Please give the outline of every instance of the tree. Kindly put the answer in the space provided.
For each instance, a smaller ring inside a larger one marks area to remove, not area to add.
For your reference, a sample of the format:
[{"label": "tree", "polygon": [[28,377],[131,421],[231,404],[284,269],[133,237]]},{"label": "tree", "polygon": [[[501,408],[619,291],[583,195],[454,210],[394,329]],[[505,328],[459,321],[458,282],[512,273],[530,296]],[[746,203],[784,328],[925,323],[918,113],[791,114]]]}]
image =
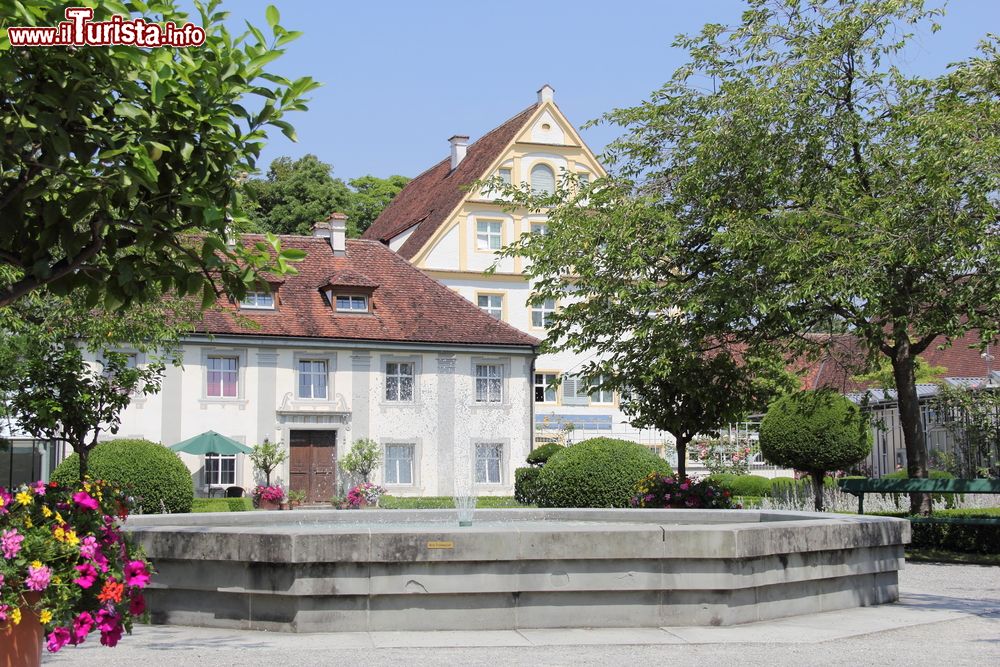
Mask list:
[{"label": "tree", "polygon": [[271,475],[273,471],[287,459],[288,453],[280,444],[272,443],[266,439],[263,443],[254,446],[249,456],[254,469],[263,473],[265,477],[265,486],[270,486]]},{"label": "tree", "polygon": [[364,482],[368,482],[370,474],[376,469],[381,462],[382,458],[381,450],[377,442],[368,438],[362,438],[354,442],[350,451],[340,462],[341,467],[348,473],[362,477]]},{"label": "tree", "polygon": [[963,478],[1000,476],[1000,388],[993,384],[976,384],[960,387],[955,387],[945,382],[940,382],[933,404],[937,422],[945,427],[954,440],[955,457],[950,471]]},{"label": "tree", "polygon": [[350,191],[342,180],[333,178],[331,165],[322,162],[314,155],[308,154],[295,161],[288,157],[280,157],[272,161],[265,179],[249,179],[243,185],[244,194],[250,206],[249,217],[257,230],[283,234],[311,235],[313,226],[316,222],[327,219],[332,212],[345,212],[349,209]]},{"label": "tree", "polygon": [[[228,32],[217,0],[195,4],[206,36],[203,46],[184,48],[113,46],[78,48],[12,48],[5,30],[0,30],[0,222],[0,266],[15,270],[9,281],[0,285],[0,306],[7,305],[42,285],[59,294],[73,293],[91,307],[101,303],[108,309],[172,292],[178,295],[200,294],[206,306],[216,298],[218,288],[240,299],[263,271],[292,272],[289,261],[302,258],[300,251],[282,250],[276,240],[258,246],[226,245],[226,227],[242,216],[234,183],[242,174],[251,173],[271,125],[294,139],[294,128],[282,118],[289,112],[306,109],[303,96],[318,85],[309,76],[290,81],[265,69],[299,33],[281,28],[277,9],[267,8],[270,38],[253,26],[236,38]],[[2,4],[0,25],[54,26],[64,19],[65,2],[46,1]],[[146,20],[184,24],[188,18],[172,0],[152,4],[112,1],[102,3],[95,20],[141,13]]]},{"label": "tree", "polygon": [[405,176],[393,175],[383,179],[369,175],[349,180],[352,191],[350,198],[350,205],[346,212],[348,216],[348,231],[351,236],[359,236],[365,232],[380,214],[411,179]]},{"label": "tree", "polygon": [[[887,357],[881,356],[875,360],[875,368],[865,373],[853,376],[853,380],[861,384],[870,385],[887,391],[895,387],[894,374],[891,362]],[[936,381],[947,372],[947,368],[940,366],[932,366],[927,363],[924,358],[919,356],[915,358],[914,369],[914,379],[916,383],[931,383]]]},{"label": "tree", "polygon": [[872,437],[870,424],[859,408],[844,397],[831,390],[802,391],[784,396],[770,406],[760,425],[760,451],[768,461],[809,473],[813,481],[816,511],[823,511],[823,479],[828,472],[847,468],[867,456],[871,451]]},{"label": "tree", "polygon": [[[989,341],[1000,326],[1000,106],[998,40],[989,38],[974,55],[933,80],[906,75],[894,64],[912,26],[933,25],[937,10],[926,11],[919,0],[751,0],[739,26],[707,25],[698,36],[678,38],[677,45],[690,51],[690,60],[647,103],[607,113],[604,120],[624,127],[624,135],[607,150],[617,174],[590,186],[582,198],[569,186],[546,204],[554,205],[547,236],[524,239],[512,249],[529,257],[537,295],[581,295],[582,306],[568,305],[566,323],[597,330],[607,339],[643,327],[662,340],[716,340],[760,353],[769,348],[788,355],[816,353],[824,336],[804,336],[836,318],[859,340],[870,361],[884,355],[892,365],[910,477],[927,477],[927,455],[915,384],[916,358],[940,336],[950,339],[976,328]],[[913,494],[911,510],[929,513],[930,496]],[[576,336],[568,325],[555,333]]]}]

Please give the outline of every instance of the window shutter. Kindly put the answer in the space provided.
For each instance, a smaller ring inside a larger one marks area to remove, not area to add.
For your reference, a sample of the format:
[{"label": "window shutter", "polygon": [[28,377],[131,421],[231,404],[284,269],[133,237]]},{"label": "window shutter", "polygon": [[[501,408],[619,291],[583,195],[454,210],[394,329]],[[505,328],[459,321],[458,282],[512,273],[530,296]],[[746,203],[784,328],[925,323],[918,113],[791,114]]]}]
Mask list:
[{"label": "window shutter", "polygon": [[551,194],[555,192],[555,178],[553,170],[545,164],[538,164],[531,168],[531,188],[534,193]]},{"label": "window shutter", "polygon": [[563,377],[563,404],[568,405],[589,405],[589,398],[585,393],[581,395],[581,391],[584,389],[580,377],[575,375]]}]

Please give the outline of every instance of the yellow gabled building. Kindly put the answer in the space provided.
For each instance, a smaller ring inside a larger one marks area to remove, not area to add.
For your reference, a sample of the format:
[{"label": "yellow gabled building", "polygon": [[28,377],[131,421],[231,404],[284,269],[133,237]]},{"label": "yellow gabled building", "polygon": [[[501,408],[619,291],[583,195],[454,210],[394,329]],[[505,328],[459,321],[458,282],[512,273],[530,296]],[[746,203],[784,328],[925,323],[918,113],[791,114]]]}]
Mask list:
[{"label": "yellow gabled building", "polygon": [[[544,233],[547,216],[523,210],[508,211],[509,205],[471,185],[496,176],[513,184],[528,183],[534,191],[550,192],[565,173],[575,174],[582,182],[604,176],[606,171],[553,100],[554,88],[546,84],[538,91],[535,103],[470,144],[468,136],[456,135],[450,138],[451,155],[413,179],[399,194],[365,233],[364,238],[380,241],[437,280],[461,294],[489,314],[539,338],[544,338],[546,319],[560,304],[527,305],[530,289],[521,258],[503,258],[492,275],[483,274],[496,260],[496,251],[524,233]],[[663,453],[664,434],[638,431],[629,426],[611,392],[590,392],[574,375],[591,355],[561,353],[538,356],[534,371],[534,439],[536,444],[560,437],[571,424],[573,441],[597,435],[611,435],[639,440]],[[558,390],[549,386],[555,376],[563,378]]]}]

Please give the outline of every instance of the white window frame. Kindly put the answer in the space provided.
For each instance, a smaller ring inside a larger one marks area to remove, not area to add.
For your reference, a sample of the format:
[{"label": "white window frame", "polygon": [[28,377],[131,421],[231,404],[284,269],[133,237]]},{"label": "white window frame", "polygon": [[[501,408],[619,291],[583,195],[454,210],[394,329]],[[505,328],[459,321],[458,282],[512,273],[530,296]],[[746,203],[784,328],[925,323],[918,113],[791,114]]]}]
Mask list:
[{"label": "white window frame", "polygon": [[593,404],[614,404],[614,391],[609,389],[599,389],[595,386],[603,382],[604,375],[599,375],[594,381],[594,386],[591,386],[591,391],[589,392],[590,402]]},{"label": "white window frame", "polygon": [[[347,313],[369,313],[369,299],[367,295],[355,294],[334,294],[334,305],[336,312]],[[342,300],[346,301],[342,308]]]},{"label": "white window frame", "polygon": [[[209,354],[206,359],[206,386],[205,393],[206,397],[216,399],[235,399],[240,397],[240,355],[236,354],[214,353],[216,354]],[[227,394],[224,389],[226,384],[224,380],[226,374],[235,374],[235,379],[234,383],[235,389],[235,394]],[[213,362],[223,360],[235,362],[235,368],[212,368]],[[211,394],[212,376],[213,373],[219,373],[219,394]]]},{"label": "white window frame", "polygon": [[534,222],[530,224],[530,233],[534,235],[536,234],[541,235],[548,235],[548,227],[547,223],[539,222]]},{"label": "white window frame", "polygon": [[[329,386],[329,364],[326,359],[298,358],[296,361],[296,398],[304,400],[329,400],[330,389]],[[310,396],[305,396],[302,391],[303,387],[302,381],[304,376],[309,376],[313,378],[309,384]],[[324,392],[324,396],[317,396],[316,393],[317,384],[315,380],[316,376],[322,378],[322,387]],[[315,364],[321,365],[322,370],[316,370],[313,366]],[[309,370],[303,370],[303,366],[309,364]]]},{"label": "white window frame", "polygon": [[590,172],[583,171],[578,173],[578,182],[580,190],[586,189],[590,184]]},{"label": "white window frame", "polygon": [[[384,452],[383,483],[387,486],[400,486],[411,487],[416,485],[416,469],[417,443],[413,442],[386,442],[384,445]],[[409,449],[409,458],[390,459],[390,447]],[[409,481],[400,481],[400,475],[401,469],[398,462],[408,461],[409,465]],[[390,461],[396,462],[395,469],[390,468]],[[394,474],[389,474],[391,469]]]},{"label": "white window frame", "polygon": [[251,291],[247,292],[246,296],[240,303],[240,309],[263,310],[275,310],[275,296],[273,292],[265,292],[259,291]]},{"label": "white window frame", "polygon": [[[389,403],[401,403],[408,404],[415,402],[416,388],[416,363],[412,361],[404,361],[390,360],[385,362],[385,387],[384,400]],[[408,377],[410,381],[410,398],[403,398],[402,393],[403,380]],[[403,373],[404,366],[409,368],[409,374]],[[395,385],[395,392],[390,391]],[[390,394],[395,393],[395,398]]]},{"label": "white window frame", "polygon": [[531,327],[540,329],[547,328],[551,323],[550,318],[556,309],[556,304],[555,299],[547,299],[540,305],[531,305]]},{"label": "white window frame", "polygon": [[[550,385],[558,378],[558,374],[554,372],[537,371],[534,373],[533,392],[533,401],[536,403],[548,403],[553,404],[558,402],[558,395],[557,388]],[[541,389],[543,400],[538,400],[538,393]]]},{"label": "white window frame", "polygon": [[476,251],[493,251],[501,249],[503,245],[503,220],[480,220],[476,219]]},{"label": "white window frame", "polygon": [[585,406],[590,404],[590,397],[588,392],[587,394],[588,387],[580,376],[567,374],[563,376],[561,381],[562,393],[562,405],[581,405]]},{"label": "white window frame", "polygon": [[[503,315],[504,295],[497,293],[477,293],[477,305],[482,311],[499,320],[503,320]],[[499,302],[494,304],[494,299]],[[486,304],[482,304],[485,298]]]},{"label": "white window frame", "polygon": [[[223,487],[234,486],[236,482],[236,472],[235,455],[223,455],[210,453],[204,455],[204,473],[207,487]],[[223,461],[231,463],[231,481],[224,481],[222,476],[223,474]],[[214,461],[215,465],[210,465],[210,461]]]},{"label": "white window frame", "polygon": [[[482,486],[496,486],[504,483],[504,470],[505,446],[503,442],[494,442],[475,442],[475,484]],[[485,452],[486,456],[481,456],[480,451]],[[496,457],[488,456],[497,453]],[[492,468],[495,461],[495,470]],[[483,460],[483,466],[479,465]]]},{"label": "white window frame", "polygon": [[508,186],[512,183],[512,167],[500,167],[498,170],[498,176],[503,183]]},{"label": "white window frame", "polygon": [[474,396],[476,404],[489,405],[495,405],[502,404],[504,399],[504,364],[499,362],[477,362],[474,366]]}]

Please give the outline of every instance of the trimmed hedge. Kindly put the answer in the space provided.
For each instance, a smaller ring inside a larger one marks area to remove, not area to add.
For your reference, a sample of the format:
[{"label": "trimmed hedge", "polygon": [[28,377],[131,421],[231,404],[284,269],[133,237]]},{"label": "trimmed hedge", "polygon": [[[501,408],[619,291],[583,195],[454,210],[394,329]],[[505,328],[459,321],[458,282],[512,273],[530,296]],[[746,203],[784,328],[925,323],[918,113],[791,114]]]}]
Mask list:
[{"label": "trimmed hedge", "polygon": [[608,438],[592,438],[562,449],[555,453],[540,470],[538,505],[542,507],[628,507],[637,483],[652,472],[673,474],[669,464],[645,447],[631,441]]},{"label": "trimmed hedge", "polygon": [[709,476],[709,480],[724,489],[730,491],[732,496],[753,496],[762,497],[771,495],[771,480],[765,477],[757,475],[740,475],[729,473],[718,473]]},{"label": "trimmed hedge", "polygon": [[526,458],[526,462],[531,466],[540,467],[544,465],[552,455],[565,448],[562,444],[551,442],[553,443],[547,443],[531,451]]},{"label": "trimmed hedge", "polygon": [[539,490],[539,485],[538,478],[541,472],[541,467],[523,467],[515,469],[515,484],[514,497],[516,501],[522,504],[535,504],[538,502]]},{"label": "trimmed hedge", "polygon": [[230,512],[249,511],[253,510],[252,499],[248,497],[240,498],[193,498],[191,513],[218,512]]},{"label": "trimmed hedge", "polygon": [[[908,548],[942,550],[963,553],[994,554],[1000,553],[1000,525],[972,525],[941,523],[911,523],[912,541]],[[938,518],[952,517],[961,518],[985,518],[1000,519],[1000,508],[988,508],[984,509],[954,509],[935,511],[932,516]],[[905,513],[881,513],[881,515],[909,518]]]},{"label": "trimmed hedge", "polygon": [[[120,439],[99,443],[90,453],[88,459],[88,476],[122,487],[137,498],[137,507],[142,513],[155,514],[165,511],[172,513],[186,513],[191,511],[194,492],[191,474],[178,455],[166,447],[145,439]],[[50,479],[59,483],[68,485],[79,483],[79,457],[75,453],[59,464]]]},{"label": "trimmed hedge", "polygon": [[[814,492],[812,485],[812,480],[808,477],[797,479],[789,477],[776,477],[771,480],[771,487],[770,496],[777,498],[782,498],[812,496]],[[831,489],[836,487],[836,479],[827,475],[824,479],[824,488]]]}]

